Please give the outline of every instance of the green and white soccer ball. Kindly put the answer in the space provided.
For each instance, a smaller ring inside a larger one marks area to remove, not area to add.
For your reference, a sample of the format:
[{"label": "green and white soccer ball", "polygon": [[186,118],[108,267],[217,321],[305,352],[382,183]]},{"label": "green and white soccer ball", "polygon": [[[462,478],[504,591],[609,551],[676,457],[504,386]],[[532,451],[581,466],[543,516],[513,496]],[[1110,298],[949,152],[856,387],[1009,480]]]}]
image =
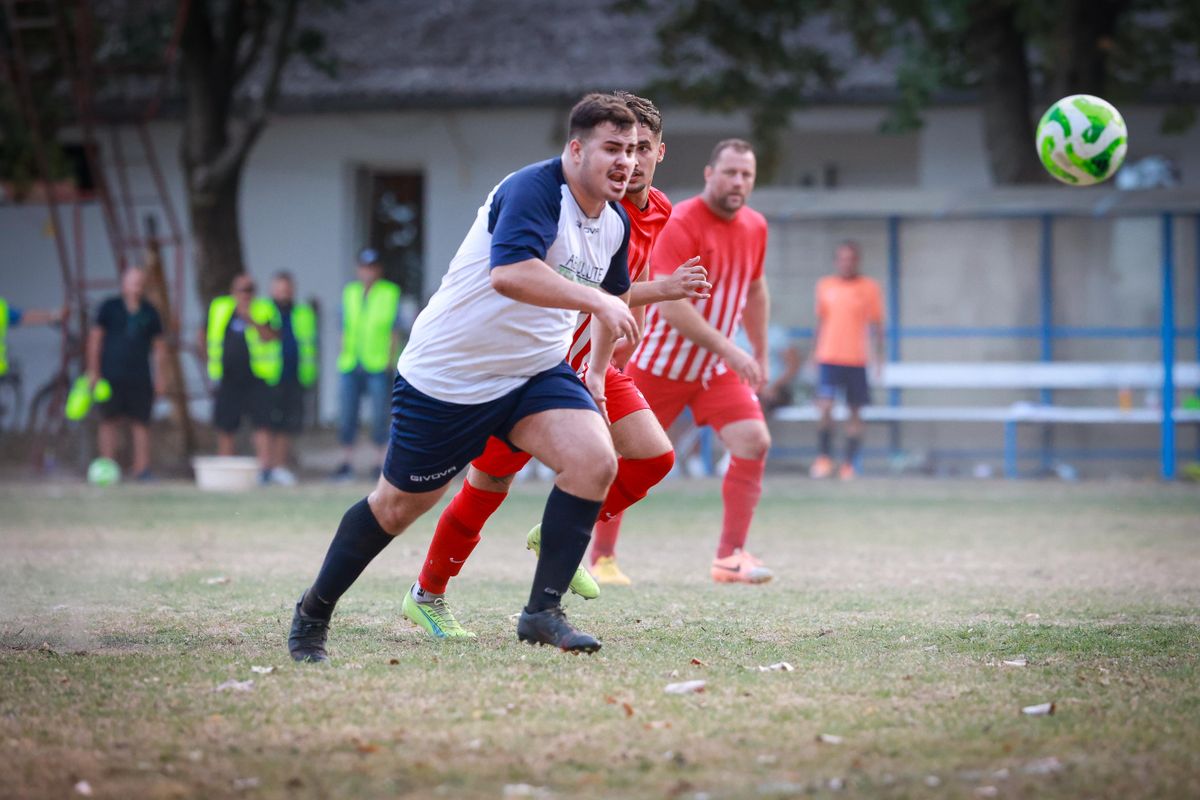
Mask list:
[{"label": "green and white soccer ball", "polygon": [[1107,101],[1094,96],[1080,94],[1062,98],[1049,108],[1039,122],[1036,134],[1037,151],[1043,165],[1052,176],[1063,183],[1074,186],[1087,186],[1105,181],[1117,171],[1125,158],[1127,147],[1127,131],[1125,123],[1119,111]]},{"label": "green and white soccer ball", "polygon": [[114,460],[102,457],[94,460],[90,463],[87,474],[87,479],[90,484],[98,486],[109,486],[118,483],[120,479],[120,468]]}]

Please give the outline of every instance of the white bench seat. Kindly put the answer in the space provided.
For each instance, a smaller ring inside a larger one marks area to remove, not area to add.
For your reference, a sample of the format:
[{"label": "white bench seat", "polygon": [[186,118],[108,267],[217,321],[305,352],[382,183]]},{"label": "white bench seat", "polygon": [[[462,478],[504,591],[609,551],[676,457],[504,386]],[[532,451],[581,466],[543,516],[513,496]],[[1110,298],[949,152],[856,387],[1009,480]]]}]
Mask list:
[{"label": "white bench seat", "polygon": [[[899,362],[885,365],[877,388],[889,389],[1052,390],[1162,390],[1165,381],[1162,363],[1112,362]],[[1005,475],[1016,476],[1018,424],[1164,424],[1162,409],[1053,405],[1019,402],[1004,406],[873,405],[863,409],[863,419],[868,422],[1001,423],[1005,429]],[[1200,388],[1200,362],[1176,363],[1172,376],[1176,390]],[[776,408],[771,419],[786,422],[815,422],[820,417],[815,405]],[[1176,408],[1172,409],[1171,418],[1174,423],[1200,423],[1200,410]],[[834,417],[843,421],[848,415],[845,407],[835,407]]]}]

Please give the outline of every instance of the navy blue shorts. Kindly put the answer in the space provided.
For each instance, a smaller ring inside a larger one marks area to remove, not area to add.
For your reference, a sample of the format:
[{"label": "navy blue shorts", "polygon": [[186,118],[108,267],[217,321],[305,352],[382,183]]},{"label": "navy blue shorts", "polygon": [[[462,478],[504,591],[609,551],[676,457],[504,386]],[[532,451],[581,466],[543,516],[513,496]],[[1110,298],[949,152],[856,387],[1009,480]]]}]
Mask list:
[{"label": "navy blue shorts", "polygon": [[839,393],[844,395],[845,403],[852,408],[860,408],[870,404],[870,392],[865,367],[829,364],[821,363],[819,367],[817,398],[829,400],[835,399]]},{"label": "navy blue shorts", "polygon": [[390,440],[382,473],[388,482],[402,491],[420,493],[439,489],[482,453],[489,437],[495,436],[505,441],[512,428],[525,417],[552,409],[585,409],[600,412],[578,375],[565,362],[534,376],[518,388],[488,403],[468,405],[443,402],[420,392],[399,374],[394,381]]}]

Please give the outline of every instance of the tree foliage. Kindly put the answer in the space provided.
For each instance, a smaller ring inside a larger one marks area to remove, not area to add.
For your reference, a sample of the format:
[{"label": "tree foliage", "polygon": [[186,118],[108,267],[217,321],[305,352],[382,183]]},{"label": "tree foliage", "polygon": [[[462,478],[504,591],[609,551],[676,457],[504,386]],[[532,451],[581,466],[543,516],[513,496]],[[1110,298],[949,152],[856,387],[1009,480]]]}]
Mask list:
[{"label": "tree foliage", "polygon": [[[895,65],[896,83],[882,130],[899,134],[921,127],[923,112],[937,98],[962,92],[974,92],[982,108],[992,176],[997,183],[1020,183],[1043,178],[1031,156],[1032,104],[1079,92],[1101,94],[1118,103],[1157,90],[1170,91],[1180,62],[1200,62],[1200,3],[1191,0],[914,0],[624,0],[617,5],[629,13],[648,15],[655,22],[665,77],[652,88],[679,101],[722,112],[745,110],[770,165],[790,115],[810,102],[819,90],[838,88],[851,58],[886,59]],[[1177,132],[1192,124],[1195,115],[1188,104],[1172,103],[1163,121],[1165,131]]]},{"label": "tree foliage", "polygon": [[259,138],[277,102],[284,68],[293,55],[304,57],[316,68],[333,75],[337,64],[325,52],[322,31],[297,25],[302,5],[342,5],[334,0],[190,0],[182,31],[180,77],[185,104],[183,136],[180,155],[186,178],[200,294],[205,301],[226,291],[233,277],[244,270],[238,204],[241,174],[249,152]]}]

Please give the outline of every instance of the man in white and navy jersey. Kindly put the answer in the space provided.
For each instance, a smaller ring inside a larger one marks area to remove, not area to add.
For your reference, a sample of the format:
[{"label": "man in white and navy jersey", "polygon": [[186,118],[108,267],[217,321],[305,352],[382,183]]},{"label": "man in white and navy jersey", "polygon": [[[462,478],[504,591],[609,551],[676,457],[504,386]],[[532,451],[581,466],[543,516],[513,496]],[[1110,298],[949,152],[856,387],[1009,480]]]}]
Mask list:
[{"label": "man in white and navy jersey", "polygon": [[[438,501],[450,480],[482,452],[489,437],[497,436],[554,468],[557,474],[542,520],[542,545],[530,597],[516,628],[520,640],[554,645],[564,650],[594,652],[601,644],[568,624],[559,602],[586,550],[591,530],[617,468],[612,442],[593,395],[565,361],[579,312],[591,314],[596,331],[591,364],[604,374],[617,338],[637,339],[638,327],[624,296],[630,288],[627,260],[629,221],[619,205],[635,165],[636,119],[622,101],[594,93],[583,98],[571,111],[567,141],[561,157],[525,167],[504,179],[488,196],[436,293],[416,320],[394,384],[392,430],[383,472],[374,492],[346,511],[315,582],[296,604],[288,650],[297,661],[325,661],[328,626],[336,602],[384,547]],[[443,614],[443,625],[456,629],[452,615]]]},{"label": "man in white and navy jersey", "polygon": [[[589,600],[599,595],[599,582],[626,583],[630,580],[617,570],[614,555],[615,541],[603,540],[603,523],[645,496],[670,470],[674,462],[673,446],[633,382],[612,364],[605,372],[590,368],[594,355],[591,315],[581,314],[571,340],[568,364],[603,394],[602,408],[610,424],[610,432],[619,457],[617,473],[602,507],[593,536],[594,577],[581,566],[570,584],[570,590]],[[474,459],[457,493],[441,512],[420,573],[401,609],[406,617],[437,638],[471,636],[456,621],[448,627],[444,622],[453,618],[445,597],[450,580],[458,575],[480,541],[484,525],[506,499],[512,481],[532,457],[494,436],[478,458]],[[669,217],[671,206],[666,197],[651,185],[657,165],[665,155],[661,114],[651,101],[626,92],[614,92],[637,117],[638,141],[635,167],[621,205],[631,224],[627,258],[632,287],[628,296],[636,317],[650,303],[688,297],[705,298],[710,287],[698,258],[689,259],[669,275],[653,282],[648,279],[650,253],[654,239]],[[527,547],[536,552],[540,542],[540,526],[535,526],[526,537]],[[625,353],[613,356],[613,362],[623,362],[634,349],[631,341]],[[595,562],[598,545],[606,560]]]}]

